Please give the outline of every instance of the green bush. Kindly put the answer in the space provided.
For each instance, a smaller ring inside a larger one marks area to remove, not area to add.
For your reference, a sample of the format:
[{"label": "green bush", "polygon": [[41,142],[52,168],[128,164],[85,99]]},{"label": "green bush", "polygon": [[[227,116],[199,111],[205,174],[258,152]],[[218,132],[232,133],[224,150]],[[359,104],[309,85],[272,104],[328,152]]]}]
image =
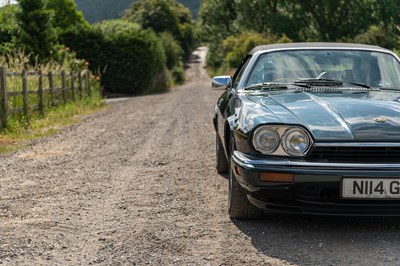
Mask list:
[{"label": "green bush", "polygon": [[105,41],[105,37],[103,33],[98,29],[91,27],[74,27],[64,31],[60,35],[60,41],[65,45],[72,50],[76,52],[78,58],[83,58],[89,62],[89,68],[93,71],[98,73],[104,67],[101,56],[104,48]]},{"label": "green bush", "polygon": [[63,43],[76,52],[79,58],[85,58],[90,64],[89,68],[101,76],[102,87],[108,92],[117,93],[122,93],[134,95],[161,91],[167,88],[167,80],[164,67],[166,61],[161,42],[154,32],[141,29],[138,24],[120,20],[114,20],[96,24],[94,27],[86,28],[81,27],[66,31],[61,36]]},{"label": "green bush", "polygon": [[256,46],[269,44],[276,43],[286,43],[291,41],[288,37],[284,35],[280,37],[277,37],[273,35],[263,34],[258,33],[254,32],[244,32],[237,35],[233,35],[228,37],[222,42],[216,44],[210,43],[210,51],[207,60],[208,66],[223,72],[229,69],[238,67],[248,52]]},{"label": "green bush", "polygon": [[244,32],[235,36],[230,36],[224,40],[222,45],[223,47],[224,59],[224,63],[228,64],[231,67],[238,67],[243,59],[250,50],[259,45],[263,45],[275,43],[281,43],[292,42],[289,38],[285,36],[279,38],[272,35],[265,35],[254,32]]},{"label": "green bush", "polygon": [[378,45],[389,49],[393,49],[397,47],[400,40],[399,36],[395,34],[388,34],[385,30],[383,26],[384,25],[372,25],[367,31],[363,33],[358,35],[353,39],[347,40],[354,42],[367,44]]},{"label": "green bush", "polygon": [[94,24],[94,28],[99,30],[106,36],[110,36],[116,34],[124,33],[129,32],[134,32],[139,31],[143,28],[139,24],[123,20],[107,20]]},{"label": "green bush", "polygon": [[107,36],[103,52],[102,53],[103,63],[106,67],[106,71],[103,73],[102,82],[107,91],[132,94],[139,94],[160,91],[166,88],[165,82],[159,80],[155,83],[154,79],[160,75],[164,70],[165,59],[161,45],[159,40],[153,32],[141,30],[134,32],[124,33]]},{"label": "green bush", "polygon": [[170,70],[175,66],[179,65],[183,58],[183,51],[179,44],[170,32],[164,32],[159,35],[162,44],[166,59],[166,65]]},{"label": "green bush", "polygon": [[170,72],[174,81],[177,83],[182,83],[184,80],[184,66],[183,62],[184,52],[178,42],[170,32],[164,32],[159,35],[165,56],[166,60],[166,66]]}]

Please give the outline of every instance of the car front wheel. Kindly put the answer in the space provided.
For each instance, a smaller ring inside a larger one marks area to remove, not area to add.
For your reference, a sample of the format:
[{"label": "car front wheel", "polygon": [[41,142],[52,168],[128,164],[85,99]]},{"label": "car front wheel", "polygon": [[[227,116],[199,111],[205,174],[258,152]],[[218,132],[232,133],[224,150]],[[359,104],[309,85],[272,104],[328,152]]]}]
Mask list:
[{"label": "car front wheel", "polygon": [[[228,211],[230,218],[235,219],[241,219],[258,218],[263,215],[263,211],[255,206],[249,201],[243,188],[239,184],[235,175],[233,172],[232,164],[230,162],[229,167],[229,186],[228,207]],[[231,145],[231,149],[233,155],[234,147],[234,142],[232,138]]]}]

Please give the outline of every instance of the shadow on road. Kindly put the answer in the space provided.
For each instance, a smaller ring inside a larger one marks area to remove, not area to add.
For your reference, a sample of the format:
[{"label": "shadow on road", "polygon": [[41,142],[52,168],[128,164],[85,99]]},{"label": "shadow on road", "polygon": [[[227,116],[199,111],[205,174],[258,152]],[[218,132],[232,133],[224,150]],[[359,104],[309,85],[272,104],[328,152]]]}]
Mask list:
[{"label": "shadow on road", "polygon": [[365,265],[377,265],[374,261],[380,261],[379,265],[400,264],[399,258],[386,255],[396,253],[400,242],[400,218],[327,217],[305,216],[282,216],[266,215],[263,219],[250,221],[233,221],[238,228],[245,234],[249,236],[254,247],[265,255],[301,265],[317,264],[328,265],[360,264]]}]

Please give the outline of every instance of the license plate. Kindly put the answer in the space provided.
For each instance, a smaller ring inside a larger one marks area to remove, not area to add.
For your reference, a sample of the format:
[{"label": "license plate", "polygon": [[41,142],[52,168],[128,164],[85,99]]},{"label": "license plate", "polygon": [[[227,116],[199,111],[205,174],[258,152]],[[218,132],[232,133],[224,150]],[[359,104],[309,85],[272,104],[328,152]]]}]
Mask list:
[{"label": "license plate", "polygon": [[342,198],[379,198],[383,199],[390,198],[388,199],[396,198],[400,198],[400,178],[385,179],[375,178],[344,178],[342,184]]}]

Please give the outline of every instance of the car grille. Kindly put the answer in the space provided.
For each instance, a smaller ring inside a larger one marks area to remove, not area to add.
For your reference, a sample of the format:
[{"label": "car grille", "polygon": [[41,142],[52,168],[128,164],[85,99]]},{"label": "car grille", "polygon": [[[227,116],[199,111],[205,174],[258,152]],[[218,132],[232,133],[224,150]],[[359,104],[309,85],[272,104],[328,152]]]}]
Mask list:
[{"label": "car grille", "polygon": [[307,161],[326,162],[356,162],[360,163],[362,162],[369,163],[378,162],[376,163],[389,162],[395,162],[400,163],[400,147],[381,147],[349,146],[313,146],[306,158]]}]

